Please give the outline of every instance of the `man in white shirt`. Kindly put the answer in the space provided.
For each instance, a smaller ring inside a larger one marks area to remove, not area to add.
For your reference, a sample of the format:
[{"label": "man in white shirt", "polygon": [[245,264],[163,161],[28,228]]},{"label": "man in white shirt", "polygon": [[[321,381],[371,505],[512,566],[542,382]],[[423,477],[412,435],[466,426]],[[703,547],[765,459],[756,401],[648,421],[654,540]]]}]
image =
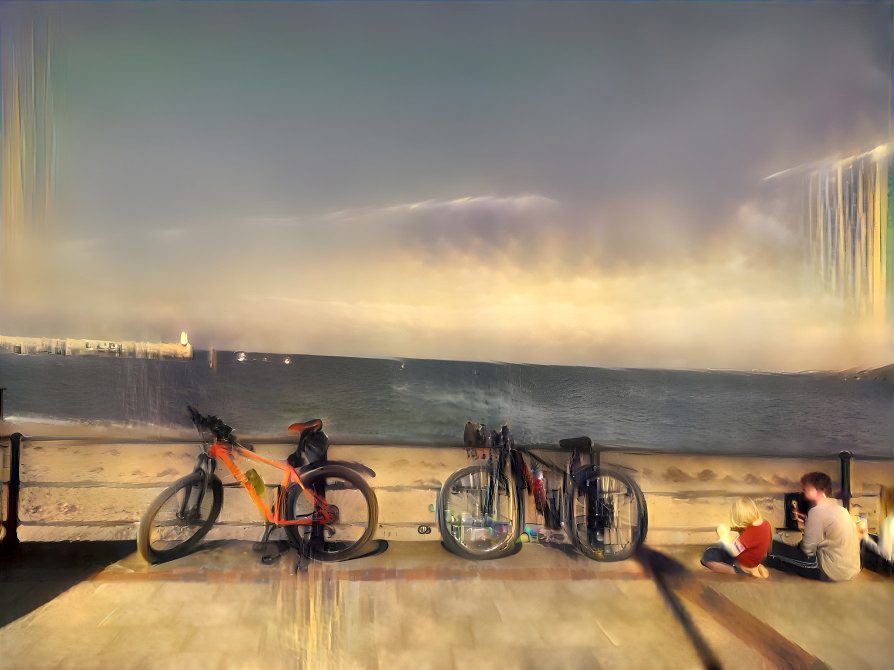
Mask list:
[{"label": "man in white shirt", "polygon": [[846,581],[854,578],[860,571],[860,541],[856,527],[848,512],[835,500],[831,498],[831,479],[823,472],[810,472],[801,477],[801,486],[805,499],[814,504],[805,517],[799,513],[799,524],[804,530],[803,538],[796,547],[774,539],[763,565],[793,573],[809,578],[827,581]]}]

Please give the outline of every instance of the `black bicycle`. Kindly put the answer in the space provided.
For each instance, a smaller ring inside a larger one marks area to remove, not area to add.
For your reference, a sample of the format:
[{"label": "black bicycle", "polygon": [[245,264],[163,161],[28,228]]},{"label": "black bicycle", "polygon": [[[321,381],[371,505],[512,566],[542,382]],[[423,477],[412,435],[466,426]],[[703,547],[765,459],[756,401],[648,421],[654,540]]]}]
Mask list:
[{"label": "black bicycle", "polygon": [[[469,421],[465,429],[464,441],[469,455],[481,462],[453,472],[444,483],[437,497],[436,512],[444,546],[456,555],[475,560],[506,557],[518,550],[520,535],[525,526],[524,489],[531,496],[546,528],[552,530],[564,530],[575,547],[586,556],[596,561],[618,561],[630,558],[646,538],[648,517],[644,495],[634,480],[626,474],[598,465],[598,452],[588,436],[558,441],[558,449],[569,454],[563,469],[531,452],[535,448],[516,445],[507,426],[496,432]],[[533,471],[526,463],[525,455],[535,463]]]}]

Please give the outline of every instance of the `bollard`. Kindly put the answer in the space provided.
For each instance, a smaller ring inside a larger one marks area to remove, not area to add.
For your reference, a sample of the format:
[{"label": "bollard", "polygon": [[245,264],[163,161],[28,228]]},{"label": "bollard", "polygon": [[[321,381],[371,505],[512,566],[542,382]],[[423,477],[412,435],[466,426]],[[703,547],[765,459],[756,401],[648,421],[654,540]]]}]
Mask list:
[{"label": "bollard", "polygon": [[852,456],[851,452],[847,451],[843,451],[838,454],[841,461],[841,498],[845,509],[849,510],[851,497],[851,482],[850,467]]},{"label": "bollard", "polygon": [[20,459],[21,443],[24,438],[21,433],[15,433],[10,438],[10,475],[8,484],[7,517],[3,524],[6,531],[3,540],[0,544],[0,550],[4,553],[15,551],[19,548],[19,540],[17,536],[18,516],[18,505],[20,482]]}]

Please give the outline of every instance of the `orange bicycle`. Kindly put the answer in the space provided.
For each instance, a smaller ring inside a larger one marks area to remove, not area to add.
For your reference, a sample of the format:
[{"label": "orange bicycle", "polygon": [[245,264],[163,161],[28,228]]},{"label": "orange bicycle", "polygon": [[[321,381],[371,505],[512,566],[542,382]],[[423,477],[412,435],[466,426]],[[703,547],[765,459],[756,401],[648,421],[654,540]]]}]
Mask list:
[{"label": "orange bicycle", "polygon": [[[158,563],[181,557],[193,551],[217,520],[223,505],[223,484],[214,472],[217,461],[221,461],[267,519],[262,543],[267,544],[272,529],[283,526],[290,546],[299,550],[300,555],[322,561],[338,561],[358,557],[366,552],[376,527],[378,510],[376,497],[362,475],[375,476],[373,471],[357,463],[325,460],[328,443],[320,419],[289,425],[289,431],[299,433],[297,448],[285,461],[273,460],[256,455],[251,445],[239,443],[232,429],[215,416],[202,416],[193,406],[188,406],[191,418],[202,438],[202,452],[198,456],[193,472],[172,484],[154,500],[142,518],[138,535],[138,550],[147,562]],[[282,471],[283,475],[270,507],[263,499],[265,485],[254,469],[243,472],[233,458],[254,460]]]}]

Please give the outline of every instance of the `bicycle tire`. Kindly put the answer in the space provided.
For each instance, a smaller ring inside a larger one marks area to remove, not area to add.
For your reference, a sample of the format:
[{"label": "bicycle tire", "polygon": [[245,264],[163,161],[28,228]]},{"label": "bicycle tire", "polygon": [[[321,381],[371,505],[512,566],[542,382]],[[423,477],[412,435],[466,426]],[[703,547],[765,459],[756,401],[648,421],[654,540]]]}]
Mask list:
[{"label": "bicycle tire", "polygon": [[496,514],[487,512],[488,485],[494,474],[489,466],[473,465],[454,472],[446,479],[437,496],[436,509],[440,534],[445,548],[459,556],[474,560],[482,560],[502,558],[516,552],[523,523],[523,504],[514,483],[501,474],[498,479],[496,508]]},{"label": "bicycle tire", "polygon": [[[223,489],[221,481],[216,475],[212,475],[207,490],[204,483],[205,473],[198,471],[178,480],[156,497],[141,519],[138,535],[138,549],[143,558],[150,563],[159,563],[179,558],[193,551],[215,522],[221,510],[223,502]],[[184,506],[190,506],[189,510],[184,513]]]},{"label": "bicycle tire", "polygon": [[[302,547],[309,558],[322,561],[336,561],[345,560],[361,553],[372,538],[377,526],[378,508],[375,494],[361,474],[349,468],[336,465],[327,465],[314,470],[301,477],[303,485],[323,498],[327,504],[335,506],[338,515],[336,522],[331,524],[289,525],[283,526],[293,544]],[[315,507],[298,484],[291,484],[286,491],[284,519],[295,520],[308,517],[314,513]]]},{"label": "bicycle tire", "polygon": [[634,480],[626,474],[596,466],[590,466],[578,471],[574,478],[571,495],[567,504],[565,527],[574,545],[587,557],[597,561],[608,562],[624,560],[632,556],[645,539],[648,525],[648,514],[644,495]]}]

